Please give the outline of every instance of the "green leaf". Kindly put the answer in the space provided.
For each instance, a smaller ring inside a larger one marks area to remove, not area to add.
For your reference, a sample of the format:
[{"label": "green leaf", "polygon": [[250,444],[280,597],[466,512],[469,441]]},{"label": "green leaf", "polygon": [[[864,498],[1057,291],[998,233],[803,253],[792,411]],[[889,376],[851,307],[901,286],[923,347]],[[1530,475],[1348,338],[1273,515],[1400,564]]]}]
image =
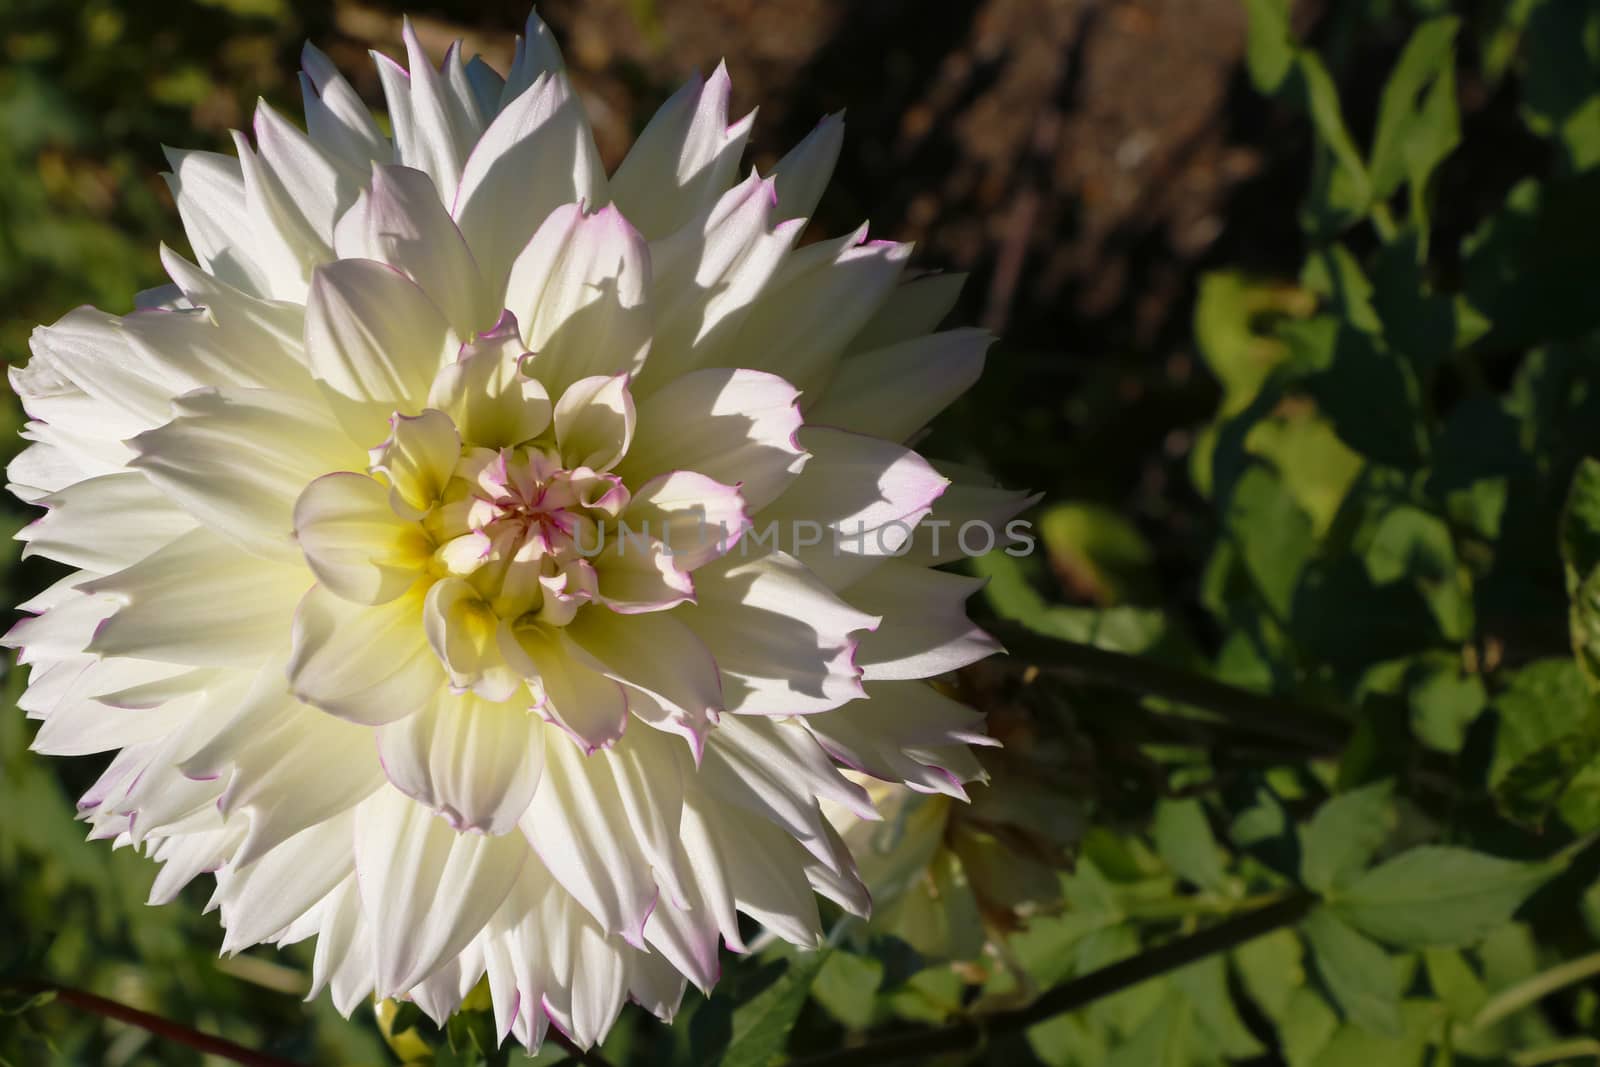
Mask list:
[{"label": "green leaf", "polygon": [[1282,1042],[1284,1055],[1290,1067],[1309,1067],[1340,1028],[1338,1016],[1322,997],[1311,989],[1302,987],[1292,991],[1279,1024],[1279,1036]]},{"label": "green leaf", "polygon": [[1300,939],[1291,929],[1280,929],[1247,942],[1234,951],[1234,959],[1245,989],[1267,1017],[1283,1025],[1292,1008],[1295,992],[1305,985],[1304,950]]},{"label": "green leaf", "polygon": [[1310,519],[1294,500],[1281,479],[1269,468],[1258,462],[1247,467],[1237,480],[1228,500],[1225,523],[1240,552],[1243,564],[1269,608],[1280,617],[1287,617],[1300,575],[1314,548]]},{"label": "green leaf", "polygon": [[1308,888],[1323,894],[1350,883],[1367,867],[1377,850],[1393,831],[1396,820],[1391,782],[1383,781],[1344,793],[1324,803],[1301,831],[1301,879]]},{"label": "green leaf", "polygon": [[1231,1059],[1249,1058],[1265,1051],[1243,1022],[1232,1000],[1224,956],[1216,955],[1171,973],[1172,983],[1188,1000],[1193,1010],[1196,1025],[1209,1039],[1209,1043]]},{"label": "green leaf", "polygon": [[1383,948],[1322,907],[1318,907],[1302,924],[1301,928],[1312,947],[1318,973],[1348,1018],[1363,1029],[1382,1036],[1398,1037],[1405,1032],[1400,1010],[1401,988],[1393,962]]},{"label": "green leaf", "polygon": [[1283,85],[1293,67],[1296,49],[1289,28],[1290,0],[1244,0],[1248,15],[1248,31],[1246,63],[1252,81],[1258,90],[1269,95],[1277,93]]},{"label": "green leaf", "polygon": [[1220,893],[1228,892],[1228,880],[1221,853],[1199,800],[1190,798],[1179,800],[1163,800],[1157,805],[1153,833],[1157,852],[1179,876],[1202,889]]},{"label": "green leaf", "polygon": [[1562,862],[1522,863],[1449,846],[1422,846],[1408,851],[1370,870],[1332,898],[1332,906],[1341,917],[1368,934],[1403,947],[1464,946],[1475,944],[1493,929],[1508,921],[1525,898],[1562,868]]},{"label": "green leaf", "polygon": [[1600,706],[1573,659],[1550,659],[1535,662],[1515,673],[1506,689],[1495,697],[1494,704],[1499,722],[1487,782],[1498,805],[1508,817],[1536,827],[1555,812],[1581,833],[1600,827],[1600,718]]},{"label": "green leaf", "polygon": [[1400,57],[1382,95],[1371,161],[1371,176],[1375,196],[1380,199],[1390,196],[1405,180],[1422,187],[1432,172],[1456,147],[1461,137],[1455,90],[1453,45],[1460,21],[1452,16],[1423,23],[1414,33]]},{"label": "green leaf", "polygon": [[792,958],[786,971],[773,983],[736,1008],[733,1014],[730,1039],[727,1049],[717,1061],[720,1067],[767,1067],[783,1053],[790,1033],[807,999],[811,986],[831,955],[831,951],[825,948],[816,952],[800,954]]},{"label": "green leaf", "polygon": [[865,1029],[872,1021],[875,1011],[875,998],[884,978],[885,968],[880,960],[835,950],[821,968],[811,989],[812,996],[841,1023],[854,1030]]},{"label": "green leaf", "polygon": [[1053,572],[1077,598],[1105,606],[1133,601],[1147,603],[1158,599],[1158,586],[1152,570],[1154,554],[1138,529],[1114,509],[1094,503],[1073,502],[1054,505],[1042,511],[1035,522],[1039,537],[1047,551]]},{"label": "green leaf", "polygon": [[1473,1020],[1488,998],[1488,994],[1480,978],[1457,950],[1445,948],[1429,948],[1422,954],[1429,982],[1439,1000],[1447,1007],[1452,1018],[1464,1022]]}]

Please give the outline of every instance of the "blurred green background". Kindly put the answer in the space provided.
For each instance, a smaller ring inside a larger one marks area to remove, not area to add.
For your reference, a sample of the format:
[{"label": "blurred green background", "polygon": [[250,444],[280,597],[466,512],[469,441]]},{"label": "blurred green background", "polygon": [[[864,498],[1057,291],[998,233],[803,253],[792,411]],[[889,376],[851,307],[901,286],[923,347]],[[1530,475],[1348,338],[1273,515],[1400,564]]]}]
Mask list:
[{"label": "blurred green background", "polygon": [[[761,106],[749,161],[765,169],[825,112],[848,108],[848,143],[814,232],[837,233],[870,216],[875,235],[917,240],[919,266],[971,272],[957,318],[1002,333],[983,384],[938,424],[929,450],[1045,493],[1039,558],[980,562],[991,583],[982,612],[1035,634],[1086,641],[1339,709],[1339,745],[1301,752],[1091,685],[1038,683],[1011,664],[976,670],[963,683],[1013,745],[996,778],[1025,784],[964,827],[951,815],[941,855],[969,883],[976,943],[918,950],[887,928],[844,945],[787,1015],[799,1051],[834,1049],[873,1028],[946,1020],[980,998],[1004,1002],[1126,956],[1296,882],[1296,828],[1351,786],[1395,782],[1382,814],[1395,853],[1426,839],[1525,860],[1548,856],[1600,828],[1593,542],[1560,520],[1571,474],[1600,444],[1600,12],[1578,0],[1307,0],[881,0],[552,0],[540,9],[561,40],[607,162],[614,164],[655,106],[689,73],[728,58],[738,110]],[[290,0],[0,0],[0,358],[24,361],[29,329],[83,303],[125,312],[138,290],[159,284],[158,242],[184,243],[164,182],[161,144],[225,150],[259,96],[296,115],[298,46],[311,38],[381,107],[366,49],[399,53],[398,5]],[[1597,950],[1596,861],[1585,853],[1518,914],[1456,952],[1385,937],[1377,965],[1342,985],[1324,943],[1293,933],[989,1046],[991,1063],[1390,1065],[1597,1062],[1600,995],[1581,974],[1483,1024],[1484,1003]],[[173,907],[144,907],[153,865],[84,838],[72,804],[102,760],[42,760],[25,752],[32,724],[0,714],[0,959],[307,1064],[397,1063],[367,1011],[342,1021],[324,998],[303,1006],[308,947],[216,960],[220,933],[197,884]],[[135,1029],[16,998],[0,1002],[0,1053],[14,1064],[195,1065],[202,1058]],[[733,1007],[774,988],[768,958],[735,969],[711,1003],[690,994],[687,1023],[670,1031],[631,1013],[606,1049],[613,1062],[712,1063]],[[498,2],[406,5],[435,56],[457,35],[503,68],[525,6]],[[1045,890],[1024,909],[986,893],[985,862],[1042,864]],[[7,602],[20,601],[55,575],[6,556]],[[1071,812],[1071,830],[1041,841],[1039,811]],[[4,408],[7,457],[22,416]]]}]

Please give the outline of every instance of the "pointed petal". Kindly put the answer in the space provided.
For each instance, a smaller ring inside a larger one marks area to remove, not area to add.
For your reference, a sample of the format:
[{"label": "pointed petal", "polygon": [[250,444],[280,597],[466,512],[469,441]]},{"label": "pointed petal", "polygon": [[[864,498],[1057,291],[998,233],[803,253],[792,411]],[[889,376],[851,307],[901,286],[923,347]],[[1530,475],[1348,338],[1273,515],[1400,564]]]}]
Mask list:
[{"label": "pointed petal", "polygon": [[692,471],[739,489],[749,510],[759,513],[792,483],[805,463],[806,453],[795,437],[802,423],[794,387],[775,375],[743,370],[707,369],[686,375],[640,400],[637,432],[629,453],[616,469],[629,484],[639,485],[676,470]]},{"label": "pointed petal", "polygon": [[[546,219],[561,205],[604,202],[606,179],[587,119],[564,74],[553,73],[513,96],[487,128],[466,161],[452,213],[474,253],[485,280],[492,288],[504,282],[515,258]],[[514,72],[506,86],[509,94],[520,80],[521,72]],[[524,322],[523,309],[507,302]]]},{"label": "pointed petal", "polygon": [[986,330],[967,329],[929,335],[845,358],[808,417],[812,423],[896,441],[905,441],[976,382],[982,371],[985,352],[994,340]]},{"label": "pointed petal", "polygon": [[434,376],[445,361],[447,347],[453,350],[448,322],[420,287],[391,266],[369,259],[348,259],[326,264],[316,270],[307,302],[306,349],[313,375],[347,398],[375,403],[393,411],[416,412],[424,403]]},{"label": "pointed petal", "polygon": [[398,599],[374,607],[344,601],[319,585],[306,594],[295,611],[288,674],[291,690],[301,700],[352,722],[376,725],[394,721],[418,710],[445,682],[445,672],[425,639],[423,624],[424,591],[418,586]]},{"label": "pointed petal", "polygon": [[409,276],[441,311],[458,337],[465,338],[492,327],[501,310],[482,277],[470,249],[440,200],[439,192],[426,173],[406,167],[374,165],[369,186],[339,221],[334,240],[335,251],[342,258],[365,258],[388,264]]},{"label": "pointed petal", "polygon": [[206,529],[196,529],[123,571],[83,584],[84,592],[109,595],[124,605],[96,631],[88,650],[103,655],[122,655],[199,666],[247,666],[261,662],[282,642],[286,624],[308,577],[303,570],[255,558]]},{"label": "pointed petal", "polygon": [[398,790],[435,810],[456,830],[496,834],[512,832],[531,801],[541,776],[544,760],[544,727],[528,713],[525,703],[491,703],[471,694],[458,695],[441,690],[420,712],[379,728],[378,747],[384,771]]},{"label": "pointed petal", "polygon": [[357,808],[354,854],[362,905],[371,919],[376,951],[377,995],[386,996],[412,988],[476,937],[508,894],[529,854],[520,834],[486,835],[457,833],[428,809],[394,790],[383,790]]},{"label": "pointed petal", "polygon": [[581,379],[568,386],[555,406],[553,419],[557,442],[564,462],[569,469],[585,467],[598,471],[607,471],[626,454],[633,437],[636,421],[636,413],[627,373],[608,377],[598,376]]},{"label": "pointed petal", "polygon": [[553,397],[584,377],[638,372],[650,344],[651,318],[648,297],[650,270],[648,249],[641,237],[614,206],[583,216],[579,204],[553,211],[513,263],[505,303],[522,326],[525,344],[534,355],[527,372],[544,383]]},{"label": "pointed petal", "polygon": [[297,563],[300,552],[292,538],[294,501],[310,481],[330,472],[364,467],[362,452],[339,433],[329,433],[330,416],[321,404],[268,390],[227,388],[196,390],[172,401],[173,421],[129,440],[137,456],[128,462],[201,522],[257,555]]},{"label": "pointed petal", "polygon": [[294,537],[317,581],[342,599],[365,604],[380,604],[400,596],[416,582],[427,565],[433,547],[418,524],[399,518],[389,504],[389,490],[365,474],[337,473],[316,479],[301,493],[294,507]]}]

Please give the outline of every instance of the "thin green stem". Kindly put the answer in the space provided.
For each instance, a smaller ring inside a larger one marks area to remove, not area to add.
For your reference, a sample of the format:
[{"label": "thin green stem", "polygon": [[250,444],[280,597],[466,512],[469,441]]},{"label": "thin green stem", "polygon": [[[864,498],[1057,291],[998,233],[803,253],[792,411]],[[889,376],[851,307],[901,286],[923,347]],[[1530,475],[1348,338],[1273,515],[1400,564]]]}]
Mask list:
[{"label": "thin green stem", "polygon": [[1227,951],[1267,933],[1296,923],[1314,907],[1316,897],[1297,891],[1266,906],[1226,920],[1194,934],[1165,943],[1140,954],[1069,981],[1049,991],[1026,1007],[965,1019],[935,1029],[892,1035],[852,1048],[791,1062],[791,1067],[876,1067],[895,1060],[922,1059],[976,1047],[989,1035],[1022,1030],[1220,952]]},{"label": "thin green stem", "polygon": [[1561,989],[1600,974],[1600,953],[1594,953],[1561,964],[1535,975],[1504,990],[1486,1002],[1472,1022],[1470,1030],[1482,1030]]},{"label": "thin green stem", "polygon": [[1347,742],[1351,727],[1338,714],[1321,706],[1251,691],[1209,677],[1138,656],[1109,651],[1077,642],[1041,635],[1010,623],[989,626],[1013,657],[1048,672],[1064,674],[1105,685],[1198,708],[1261,735],[1292,742],[1318,753],[1335,753]]}]

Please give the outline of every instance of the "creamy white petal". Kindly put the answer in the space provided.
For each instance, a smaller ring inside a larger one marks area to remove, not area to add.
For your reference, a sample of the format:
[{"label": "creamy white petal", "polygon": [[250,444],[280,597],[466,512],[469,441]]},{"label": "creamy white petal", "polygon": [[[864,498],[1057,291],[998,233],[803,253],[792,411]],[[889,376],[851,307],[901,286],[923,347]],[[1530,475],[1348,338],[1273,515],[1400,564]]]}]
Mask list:
[{"label": "creamy white petal", "polygon": [[714,721],[722,709],[723,698],[716,664],[702,642],[680,621],[664,613],[621,616],[602,611],[584,611],[564,631],[607,677],[651,694],[692,721],[709,718]]},{"label": "creamy white petal", "polygon": [[776,375],[744,370],[708,369],[683,376],[638,402],[638,428],[629,454],[616,469],[630,484],[641,485],[654,477],[677,470],[693,471],[726,484],[737,485],[747,506],[756,513],[773,501],[796,479],[808,456],[796,437],[802,423],[795,389]]},{"label": "creamy white petal", "polygon": [[426,398],[433,378],[456,343],[446,319],[421,288],[394,267],[370,259],[349,259],[326,264],[316,271],[307,301],[306,350],[313,375],[347,398],[413,414]]},{"label": "creamy white petal", "polygon": [[737,551],[704,570],[698,608],[683,613],[683,621],[703,640],[715,659],[722,676],[727,710],[734,713],[779,716],[822,712],[863,695],[855,651],[862,635],[879,625],[878,618],[841,600],[796,559],[776,550],[747,560]]},{"label": "creamy white petal", "polygon": [[456,830],[498,834],[512,832],[534,796],[544,766],[544,725],[530,715],[526,702],[492,703],[469,693],[458,695],[442,689],[418,712],[378,730],[378,748],[385,773],[398,790],[437,811]]},{"label": "creamy white petal", "polygon": [[954,308],[967,279],[965,273],[930,273],[903,281],[892,290],[884,302],[859,330],[849,343],[847,351],[853,353],[869,351],[927,335],[936,330]]},{"label": "creamy white petal", "polygon": [[20,531],[16,538],[24,542],[23,559],[37,554],[102,574],[116,571],[137,562],[195,527],[195,518],[175,506],[140,473],[130,472],[80,480],[36,500],[49,511]]},{"label": "creamy white petal", "polygon": [[[484,278],[493,286],[505,280],[514,260],[548,217],[562,205],[586,203],[592,207],[605,202],[606,179],[591,132],[580,103],[563,73],[551,72],[508,100],[468,156],[451,212],[474,253]],[[521,72],[514,72],[507,84],[507,94],[520,82]],[[523,311],[507,299],[507,304],[527,326]]]},{"label": "creamy white petal", "polygon": [[926,678],[958,669],[1002,650],[999,643],[968,620],[964,602],[985,584],[984,580],[920,567],[892,559],[886,561],[846,589],[844,597],[860,609],[882,616],[883,622],[875,631],[862,637],[857,657],[867,681]]},{"label": "creamy white petal", "polygon": [[318,584],[305,594],[295,611],[288,674],[291,689],[299,699],[349,721],[375,726],[394,721],[418,710],[445,681],[445,672],[426,640],[423,627],[424,590],[417,588],[383,605],[369,606],[346,602]]},{"label": "creamy white petal", "polygon": [[777,182],[777,215],[781,218],[811,217],[833,172],[841,151],[844,135],[844,116],[841,112],[825,117],[814,130],[779,161],[773,172]]},{"label": "creamy white petal", "polygon": [[172,401],[173,421],[129,440],[137,456],[128,463],[202,523],[257,555],[296,563],[301,554],[293,539],[295,500],[308,482],[328,472],[363,468],[365,457],[359,448],[330,427],[328,410],[318,403],[268,390],[227,388],[196,390]]},{"label": "creamy white petal", "polygon": [[[659,893],[647,860],[628,826],[628,817],[611,768],[612,754],[604,749],[587,756],[570,744],[554,743],[546,746],[546,764],[539,788],[521,823],[524,834],[551,874],[610,933],[617,933],[632,944],[642,945],[643,927]],[[589,832],[590,827],[607,827],[607,833]]]},{"label": "creamy white petal", "polygon": [[269,293],[269,267],[259,262],[247,225],[240,226],[247,217],[244,182],[239,160],[219,153],[166,148],[166,155],[172,170],[164,176],[175,201],[189,242],[199,262],[226,284],[257,296]]},{"label": "creamy white petal", "polygon": [[814,244],[792,254],[774,276],[761,301],[744,322],[734,343],[745,356],[740,365],[781,374],[804,392],[810,401],[817,399],[846,345],[885,301],[898,280],[911,251],[910,245],[875,241],[857,245],[855,235],[837,241]]},{"label": "creamy white petal", "polygon": [[582,378],[567,387],[554,407],[553,420],[557,443],[568,468],[586,467],[600,471],[608,470],[627,453],[635,431],[636,412],[627,374]]},{"label": "creamy white petal", "polygon": [[513,263],[504,303],[521,324],[526,345],[534,355],[528,370],[556,396],[581,378],[638,372],[650,345],[649,252],[642,238],[614,206],[586,216],[576,203],[552,212]]},{"label": "creamy white petal", "polygon": [[509,893],[528,855],[528,846],[518,834],[490,835],[457,833],[426,807],[393,789],[381,790],[356,809],[354,859],[362,903],[371,923],[378,996],[409,990],[448,958],[462,951],[486,924]]},{"label": "creamy white petal", "polygon": [[249,667],[263,662],[282,641],[285,625],[309,578],[303,570],[252,556],[204,528],[191,531],[129,568],[84,584],[84,591],[108,596],[122,605],[96,631],[88,649],[102,655],[126,655],[189,665]]},{"label": "creamy white petal", "polygon": [[366,474],[334,473],[313,480],[300,495],[293,508],[294,537],[316,579],[341,599],[370,604],[382,603],[400,596],[416,582],[429,560],[433,547],[419,526],[398,516],[389,504],[389,490]]},{"label": "creamy white petal", "polygon": [[576,648],[563,629],[535,625],[516,628],[514,635],[516,647],[525,659],[524,675],[532,680],[538,698],[533,710],[568,734],[587,753],[612,744],[623,735],[627,722],[628,703],[620,684],[604,675],[586,654]]},{"label": "creamy white petal", "polygon": [[665,103],[651,119],[612,178],[609,191],[615,201],[648,239],[663,237],[694,220],[711,207],[732,182],[754,119],[754,112],[730,126],[727,118],[732,85],[724,63],[719,65],[709,79],[694,78]]},{"label": "creamy white petal", "polygon": [[[994,339],[986,330],[966,329],[919,337],[843,359],[819,401],[808,411],[809,422],[901,442],[911,436],[977,381],[983,368],[984,354]],[[917,382],[917,389],[907,389],[907,382]]]},{"label": "creamy white petal", "polygon": [[373,166],[368,187],[338,222],[333,245],[340,258],[363,258],[385,263],[403,272],[417,284],[442,313],[458,337],[465,338],[491,327],[502,310],[481,275],[470,249],[440,200],[440,193],[426,173],[408,167]]},{"label": "creamy white petal", "polygon": [[950,483],[914,451],[880,439],[823,428],[806,428],[798,436],[811,455],[810,463],[783,496],[760,516],[758,524],[777,523],[781,545],[807,565],[827,584],[836,589],[860,577],[883,559],[898,554],[912,538],[912,533]]},{"label": "creamy white petal", "polygon": [[353,88],[324,53],[308,42],[303,46],[301,57],[303,73],[300,78],[308,135],[356,180],[364,179],[372,162],[385,163],[392,161],[393,147],[379,130],[368,109]]}]

